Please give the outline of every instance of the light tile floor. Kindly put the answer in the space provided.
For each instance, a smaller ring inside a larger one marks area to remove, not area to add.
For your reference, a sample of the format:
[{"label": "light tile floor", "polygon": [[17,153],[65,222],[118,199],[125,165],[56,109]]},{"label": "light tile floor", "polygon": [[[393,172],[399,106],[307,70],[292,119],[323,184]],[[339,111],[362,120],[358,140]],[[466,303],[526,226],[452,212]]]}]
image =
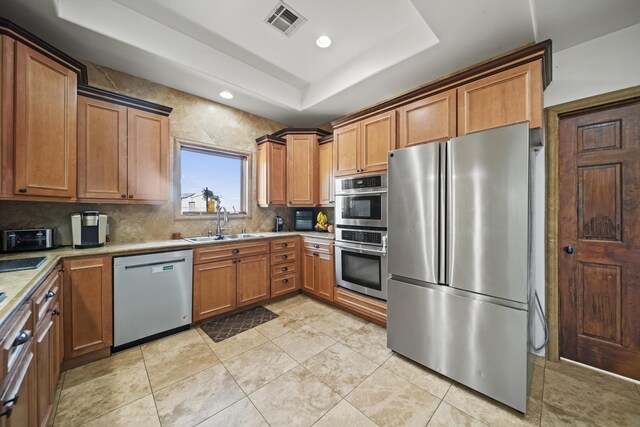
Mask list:
[{"label": "light tile floor", "polygon": [[456,426],[511,425],[640,426],[640,386],[565,362],[551,363],[537,358],[527,416],[523,415],[387,350],[385,329],[300,294],[266,306],[281,317],[219,343],[214,343],[198,328],[140,346],[65,373],[59,386],[55,426],[259,426]]}]

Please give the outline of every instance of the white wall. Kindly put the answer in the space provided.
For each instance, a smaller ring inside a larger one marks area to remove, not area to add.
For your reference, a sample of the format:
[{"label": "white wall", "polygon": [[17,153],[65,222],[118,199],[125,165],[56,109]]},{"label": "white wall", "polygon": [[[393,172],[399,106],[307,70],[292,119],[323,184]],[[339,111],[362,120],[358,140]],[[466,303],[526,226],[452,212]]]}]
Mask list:
[{"label": "white wall", "polygon": [[553,80],[544,92],[544,106],[547,107],[591,96],[640,85],[640,24],[632,26],[558,52],[553,54]]}]

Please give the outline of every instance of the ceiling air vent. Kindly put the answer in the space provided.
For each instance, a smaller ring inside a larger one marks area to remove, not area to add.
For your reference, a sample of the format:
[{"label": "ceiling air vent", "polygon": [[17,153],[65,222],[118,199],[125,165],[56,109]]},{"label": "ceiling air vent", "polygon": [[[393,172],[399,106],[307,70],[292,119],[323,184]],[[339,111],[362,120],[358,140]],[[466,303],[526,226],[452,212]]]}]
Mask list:
[{"label": "ceiling air vent", "polygon": [[276,29],[281,33],[288,37],[289,37],[307,20],[288,5],[281,0],[267,16],[264,21],[269,25]]}]

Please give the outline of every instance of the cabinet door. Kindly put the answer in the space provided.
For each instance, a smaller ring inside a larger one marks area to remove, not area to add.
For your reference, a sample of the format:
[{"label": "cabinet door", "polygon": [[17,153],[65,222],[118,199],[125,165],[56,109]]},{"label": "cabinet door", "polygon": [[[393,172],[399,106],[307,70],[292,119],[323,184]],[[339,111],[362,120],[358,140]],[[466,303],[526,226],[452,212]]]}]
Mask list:
[{"label": "cabinet door", "polygon": [[542,126],[542,82],[541,59],[481,79],[462,86],[458,87],[458,136],[469,133],[520,122],[529,121],[531,128],[538,128]]},{"label": "cabinet door", "polygon": [[268,155],[268,143],[263,143],[258,145],[256,151],[256,173],[257,187],[256,194],[258,207],[259,206],[265,207],[269,205],[268,180],[269,180]]},{"label": "cabinet door", "polygon": [[333,154],[334,160],[335,176],[351,175],[357,173],[359,168],[358,161],[358,146],[360,139],[360,123],[358,122],[350,125],[339,128],[334,131]]},{"label": "cabinet door", "polygon": [[20,194],[71,198],[76,196],[76,161],[77,77],[76,73],[21,43],[16,43],[15,142],[15,193]]},{"label": "cabinet door", "polygon": [[127,198],[127,108],[119,105],[80,96],[78,102],[78,198],[117,199]]},{"label": "cabinet door", "polygon": [[287,200],[286,199],[287,178],[286,171],[286,146],[281,144],[269,143],[269,147],[268,152],[269,156],[268,161],[269,165],[268,186],[269,205],[286,205]]},{"label": "cabinet door", "polygon": [[287,206],[315,206],[317,201],[317,140],[317,135],[294,135],[287,135],[287,147],[286,151],[287,165],[286,169],[287,183]]},{"label": "cabinet door", "polygon": [[169,121],[168,117],[129,108],[128,113],[128,199],[153,202],[163,202],[168,200],[169,192]]},{"label": "cabinet door", "polygon": [[387,152],[396,148],[396,114],[395,110],[390,112],[384,113],[361,121],[361,139],[359,157],[360,172],[387,171]]},{"label": "cabinet door", "polygon": [[9,198],[14,194],[14,175],[14,96],[14,53],[15,41],[6,35],[0,35],[0,197]]},{"label": "cabinet door", "polygon": [[53,361],[53,328],[54,324],[52,319],[48,318],[38,326],[35,336],[35,347],[37,387],[37,397],[36,401],[38,426],[44,426],[52,412],[54,396],[51,388],[54,359]]},{"label": "cabinet door", "polygon": [[63,357],[63,341],[61,309],[61,305],[58,300],[52,307],[51,315],[51,319],[53,323],[51,335],[52,345],[51,382],[51,396],[55,397],[56,388],[60,376]]},{"label": "cabinet door", "polygon": [[316,253],[311,251],[303,251],[303,290],[314,294],[316,293],[315,276],[315,272],[314,267],[315,263]]},{"label": "cabinet door", "polygon": [[197,265],[194,266],[193,313],[193,320],[196,321],[200,320],[236,309],[236,265],[235,260],[226,260]]},{"label": "cabinet door", "polygon": [[258,302],[270,298],[269,265],[269,254],[250,256],[237,259],[236,267],[237,269],[237,305],[240,307]]},{"label": "cabinet door", "polygon": [[113,330],[112,273],[112,261],[110,257],[65,261],[64,276],[64,319],[65,357],[74,357],[111,347],[113,340]]},{"label": "cabinet door", "polygon": [[329,142],[319,146],[319,205],[323,206],[334,207],[334,190],[333,167],[333,142]]},{"label": "cabinet door", "polygon": [[444,141],[456,136],[456,119],[457,115],[456,104],[456,88],[445,92],[422,99],[397,109],[398,117],[398,149],[431,142]]},{"label": "cabinet door", "polygon": [[332,302],[334,301],[335,276],[334,269],[335,269],[334,262],[334,257],[331,255],[323,253],[319,253],[315,261],[315,271],[316,269],[315,277],[317,293],[318,296]]},{"label": "cabinet door", "polygon": [[[25,356],[22,362],[15,369],[15,376],[8,385],[2,398],[2,401],[6,402],[16,398],[15,402],[12,407],[11,417],[2,417],[3,422],[2,427],[35,427],[37,424],[37,399],[36,388],[37,384],[35,356],[33,352],[33,345],[30,345],[31,348]],[[7,405],[0,405],[3,412],[7,409]]]}]

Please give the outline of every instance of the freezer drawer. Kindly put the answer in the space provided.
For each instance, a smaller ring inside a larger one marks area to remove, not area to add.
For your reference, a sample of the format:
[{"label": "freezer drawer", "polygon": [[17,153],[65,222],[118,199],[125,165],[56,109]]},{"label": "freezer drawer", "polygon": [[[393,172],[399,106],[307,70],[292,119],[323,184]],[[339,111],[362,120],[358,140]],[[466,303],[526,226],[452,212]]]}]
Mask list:
[{"label": "freezer drawer", "polygon": [[454,294],[438,285],[427,285],[421,286],[389,279],[388,288],[388,309],[387,344],[389,348],[421,364],[522,412],[526,412],[527,392],[527,328],[528,312]]},{"label": "freezer drawer", "polygon": [[192,277],[193,255],[192,250],[170,252],[114,258],[114,347],[118,347],[168,331],[190,325],[192,320]]}]

